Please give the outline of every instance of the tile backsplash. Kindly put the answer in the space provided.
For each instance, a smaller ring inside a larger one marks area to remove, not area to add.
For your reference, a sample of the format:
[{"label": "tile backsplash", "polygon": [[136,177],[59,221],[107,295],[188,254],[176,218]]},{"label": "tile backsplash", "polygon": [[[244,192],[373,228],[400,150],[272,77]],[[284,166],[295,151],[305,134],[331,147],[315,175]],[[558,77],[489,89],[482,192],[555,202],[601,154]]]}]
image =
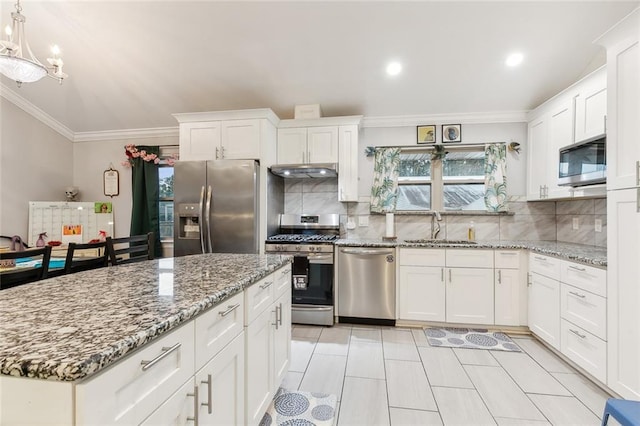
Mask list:
[{"label": "tile backsplash", "polygon": [[[470,223],[474,222],[475,233],[478,240],[539,240],[568,242],[602,247],[606,247],[606,199],[525,202],[519,197],[511,197],[510,210],[514,214],[506,215],[473,215],[443,214],[438,238],[457,239],[467,239],[467,233]],[[381,238],[385,232],[385,215],[370,214],[369,202],[349,203],[338,202],[338,190],[337,177],[325,179],[285,179],[285,213],[301,214],[306,213],[337,213],[341,215],[341,225],[344,238],[357,238],[374,239]],[[431,215],[396,214],[395,219],[395,227],[398,240],[406,239],[429,238],[431,231]],[[601,232],[595,232],[596,221],[600,221]],[[352,221],[356,228],[348,230],[347,221]],[[361,220],[368,222],[368,226],[359,226]]]}]

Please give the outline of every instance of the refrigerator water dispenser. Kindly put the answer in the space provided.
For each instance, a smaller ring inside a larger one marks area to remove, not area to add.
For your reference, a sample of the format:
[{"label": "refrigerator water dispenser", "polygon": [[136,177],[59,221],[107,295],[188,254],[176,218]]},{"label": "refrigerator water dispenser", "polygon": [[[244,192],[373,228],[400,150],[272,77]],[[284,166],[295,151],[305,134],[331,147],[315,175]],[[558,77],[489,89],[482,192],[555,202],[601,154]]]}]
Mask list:
[{"label": "refrigerator water dispenser", "polygon": [[199,222],[200,218],[199,208],[199,204],[195,203],[183,203],[178,206],[179,233],[178,237],[184,239],[200,239],[200,226]]}]

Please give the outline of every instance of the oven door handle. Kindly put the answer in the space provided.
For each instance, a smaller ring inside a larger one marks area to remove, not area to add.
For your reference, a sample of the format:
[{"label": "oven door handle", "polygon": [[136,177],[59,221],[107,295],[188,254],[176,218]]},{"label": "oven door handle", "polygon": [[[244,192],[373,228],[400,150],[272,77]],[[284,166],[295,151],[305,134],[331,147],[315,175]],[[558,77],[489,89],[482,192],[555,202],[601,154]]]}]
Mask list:
[{"label": "oven door handle", "polygon": [[331,253],[318,254],[314,253],[311,253],[307,254],[307,259],[310,264],[332,264],[333,262],[333,254]]}]

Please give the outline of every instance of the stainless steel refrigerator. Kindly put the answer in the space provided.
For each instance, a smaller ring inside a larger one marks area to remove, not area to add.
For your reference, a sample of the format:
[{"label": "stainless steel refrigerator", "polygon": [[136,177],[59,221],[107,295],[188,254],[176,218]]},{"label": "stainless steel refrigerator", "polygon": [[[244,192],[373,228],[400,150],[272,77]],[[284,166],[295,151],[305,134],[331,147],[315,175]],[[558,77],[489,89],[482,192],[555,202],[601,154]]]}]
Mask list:
[{"label": "stainless steel refrigerator", "polygon": [[259,253],[259,163],[252,160],[216,160],[214,161],[177,161],[174,166],[174,256],[182,256],[203,253]]}]

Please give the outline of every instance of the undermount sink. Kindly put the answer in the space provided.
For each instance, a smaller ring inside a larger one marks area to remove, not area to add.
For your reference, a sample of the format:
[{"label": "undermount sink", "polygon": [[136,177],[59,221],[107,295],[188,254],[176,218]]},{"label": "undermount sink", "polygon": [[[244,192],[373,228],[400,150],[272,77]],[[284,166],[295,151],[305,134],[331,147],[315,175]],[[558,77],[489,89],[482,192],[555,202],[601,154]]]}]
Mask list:
[{"label": "undermount sink", "polygon": [[409,239],[407,240],[403,240],[407,243],[430,244],[476,244],[476,241],[460,240],[435,239]]}]

